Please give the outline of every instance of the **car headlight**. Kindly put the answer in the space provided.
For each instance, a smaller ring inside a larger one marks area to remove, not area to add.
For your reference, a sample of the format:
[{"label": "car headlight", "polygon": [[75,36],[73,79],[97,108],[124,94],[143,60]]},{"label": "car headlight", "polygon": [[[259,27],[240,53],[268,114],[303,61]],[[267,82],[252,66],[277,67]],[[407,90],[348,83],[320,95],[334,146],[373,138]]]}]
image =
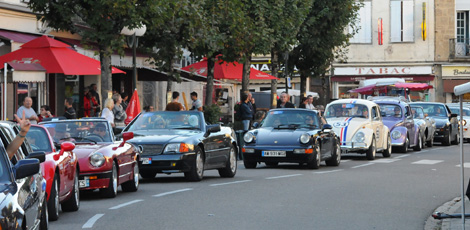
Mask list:
[{"label": "car headlight", "polygon": [[308,144],[308,143],[310,140],[310,135],[307,133],[303,133],[300,137],[300,142],[303,144]]},{"label": "car headlight", "polygon": [[194,145],[185,143],[169,143],[171,144],[167,144],[165,148],[163,153],[181,153],[190,152],[194,150]]},{"label": "car headlight", "polygon": [[400,138],[401,136],[401,132],[397,130],[394,130],[391,135],[394,140],[395,138],[395,140]]},{"label": "car headlight", "polygon": [[358,132],[355,137],[355,141],[358,142],[364,142],[365,140],[365,134],[362,132]]},{"label": "car headlight", "polygon": [[91,155],[89,159],[90,164],[95,167],[101,167],[105,162],[105,158],[103,154],[98,152],[96,152]]},{"label": "car headlight", "polygon": [[467,124],[466,120],[462,120],[458,123],[461,123],[459,124],[465,126]]},{"label": "car headlight", "polygon": [[244,135],[243,139],[245,143],[251,143],[254,139],[255,138],[253,134],[254,133],[248,132]]}]

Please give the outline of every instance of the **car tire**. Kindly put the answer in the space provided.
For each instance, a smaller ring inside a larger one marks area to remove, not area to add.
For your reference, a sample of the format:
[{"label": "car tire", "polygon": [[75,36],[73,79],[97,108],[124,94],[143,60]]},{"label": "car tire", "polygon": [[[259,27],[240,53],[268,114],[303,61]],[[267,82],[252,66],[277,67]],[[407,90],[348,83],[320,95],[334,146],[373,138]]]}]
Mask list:
[{"label": "car tire", "polygon": [[78,174],[79,176],[79,172],[78,168],[77,168],[74,180],[74,185],[72,190],[72,194],[70,198],[66,201],[61,204],[62,210],[66,212],[70,212],[79,210],[80,204],[80,198],[79,183],[79,179]]},{"label": "car tire", "polygon": [[458,145],[460,143],[459,130],[458,130],[457,134],[455,135],[455,139],[456,140],[452,141],[452,145]]},{"label": "car tire", "polygon": [[310,161],[307,162],[307,168],[312,169],[319,169],[321,161],[321,150],[319,145],[317,145],[314,150],[313,157]]},{"label": "car tire", "polygon": [[433,147],[434,143],[434,136],[432,136],[429,141],[426,142],[427,147]]},{"label": "car tire", "polygon": [[142,178],[145,179],[154,179],[157,173],[158,172],[152,171],[140,171],[139,173]]},{"label": "car tire", "polygon": [[418,139],[417,137],[418,142],[413,148],[414,151],[421,151],[422,149],[423,144],[422,139],[421,133],[418,133]]},{"label": "car tire", "polygon": [[387,145],[386,149],[383,150],[382,154],[384,158],[388,158],[390,157],[392,152],[391,138],[389,135],[387,138]]},{"label": "car tire", "polygon": [[441,143],[445,146],[450,146],[451,144],[451,135],[450,131],[446,134],[448,135],[444,135],[444,141]]},{"label": "car tire", "polygon": [[42,230],[47,230],[49,225],[49,219],[48,215],[47,200],[45,196],[44,199],[44,200],[42,205],[40,218],[39,229]]},{"label": "car tire", "polygon": [[376,140],[374,134],[372,137],[372,141],[370,146],[366,153],[366,158],[369,160],[375,160],[376,154]]},{"label": "car tire", "polygon": [[135,192],[138,190],[139,186],[139,169],[138,162],[135,162],[133,169],[133,178],[130,180],[122,184],[121,185],[122,190],[125,192]]},{"label": "car tire", "polygon": [[407,153],[408,152],[409,142],[409,138],[407,133],[406,137],[405,142],[402,147],[401,145],[399,148],[399,152],[403,153]]},{"label": "car tire", "polygon": [[331,158],[325,161],[326,165],[329,166],[339,166],[341,161],[341,149],[338,141],[336,141],[335,144]]},{"label": "car tire", "polygon": [[54,221],[58,220],[59,216],[59,203],[60,205],[59,196],[59,188],[58,179],[59,175],[55,173],[54,177],[50,192],[50,197],[48,201],[47,201],[49,221]]},{"label": "car tire", "polygon": [[252,169],[256,168],[257,164],[257,162],[255,161],[243,160],[245,168],[248,169]]},{"label": "car tire", "polygon": [[220,169],[218,169],[219,175],[222,177],[231,178],[235,176],[237,169],[237,154],[235,149],[232,145],[230,148],[229,157],[225,167]]},{"label": "car tire", "polygon": [[203,177],[204,171],[204,157],[200,148],[199,147],[195,147],[196,159],[195,159],[191,168],[190,171],[184,173],[185,178],[189,181],[201,181]]},{"label": "car tire", "polygon": [[117,167],[115,162],[113,161],[112,171],[111,173],[111,177],[107,188],[100,189],[100,196],[106,198],[112,198],[116,197],[117,193],[118,185],[118,172]]},{"label": "car tire", "polygon": [[279,165],[279,162],[265,162],[265,165],[269,167],[274,167]]}]

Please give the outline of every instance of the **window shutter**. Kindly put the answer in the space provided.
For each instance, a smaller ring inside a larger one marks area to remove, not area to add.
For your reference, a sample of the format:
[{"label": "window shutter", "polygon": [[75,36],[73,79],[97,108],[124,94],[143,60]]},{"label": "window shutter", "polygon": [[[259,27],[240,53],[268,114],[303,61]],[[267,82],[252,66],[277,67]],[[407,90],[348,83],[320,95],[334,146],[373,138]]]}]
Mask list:
[{"label": "window shutter", "polygon": [[[363,2],[363,6],[359,9],[356,24],[359,28],[356,34],[351,38],[350,42],[353,43],[371,43],[371,2]],[[350,26],[349,32],[352,33],[353,31],[351,27]]]},{"label": "window shutter", "polygon": [[390,30],[391,36],[391,42],[401,42],[401,16],[401,1],[391,1],[391,13],[390,11],[391,17],[391,32]]},{"label": "window shutter", "polygon": [[403,17],[402,15],[403,21],[403,41],[406,42],[413,42],[414,40],[414,1],[403,1]]}]

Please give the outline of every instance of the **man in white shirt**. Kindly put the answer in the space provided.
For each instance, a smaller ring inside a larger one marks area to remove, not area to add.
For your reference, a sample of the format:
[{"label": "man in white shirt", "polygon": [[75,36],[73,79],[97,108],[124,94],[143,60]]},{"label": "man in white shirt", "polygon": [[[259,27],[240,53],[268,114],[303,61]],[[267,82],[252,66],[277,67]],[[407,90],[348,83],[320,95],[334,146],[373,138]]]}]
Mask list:
[{"label": "man in white shirt", "polygon": [[38,124],[36,123],[40,120],[39,119],[36,113],[32,107],[31,107],[33,102],[31,97],[26,97],[23,102],[23,106],[20,107],[17,111],[17,115],[18,117],[22,117],[23,115],[23,110],[25,113],[25,118],[29,120],[30,120],[31,124]]},{"label": "man in white shirt", "polygon": [[307,98],[308,103],[306,105],[306,109],[309,109],[314,110],[315,108],[315,106],[313,104],[313,97],[312,95],[308,95]]}]

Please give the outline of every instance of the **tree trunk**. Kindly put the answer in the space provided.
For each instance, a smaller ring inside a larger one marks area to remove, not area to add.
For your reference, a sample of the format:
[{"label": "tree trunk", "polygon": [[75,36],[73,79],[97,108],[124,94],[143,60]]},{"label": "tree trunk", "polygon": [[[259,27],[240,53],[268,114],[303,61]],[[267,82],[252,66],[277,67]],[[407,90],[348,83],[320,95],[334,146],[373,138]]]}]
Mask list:
[{"label": "tree trunk", "polygon": [[324,74],[321,76],[322,84],[322,92],[323,106],[326,106],[328,104],[328,100],[329,96],[327,93],[328,93],[327,86],[327,80],[325,75]]},{"label": "tree trunk", "polygon": [[[279,78],[279,63],[278,52],[274,50],[272,50],[271,53],[272,58],[271,73],[272,76]],[[271,80],[271,109],[273,109],[277,107],[277,80]]]},{"label": "tree trunk", "polygon": [[306,91],[307,85],[307,76],[303,73],[301,73],[300,80],[301,78],[300,87],[300,98],[305,97],[306,97],[306,95],[307,89]]},{"label": "tree trunk", "polygon": [[214,79],[214,72],[215,56],[213,56],[207,59],[208,63],[207,70],[207,78],[206,91],[205,106],[211,106],[212,104],[212,99],[214,83],[213,81]]},{"label": "tree trunk", "polygon": [[168,61],[169,63],[167,67],[168,67],[167,71],[169,76],[167,82],[166,98],[167,98],[166,104],[170,103],[172,100],[172,92],[173,78],[172,80],[173,74],[173,58],[170,58]]},{"label": "tree trunk", "polygon": [[249,81],[251,66],[251,53],[250,55],[243,64],[242,81],[242,92],[247,93],[249,92],[249,88],[248,90],[249,85]]},{"label": "tree trunk", "polygon": [[101,101],[101,105],[104,109],[105,101],[108,97],[108,92],[112,92],[112,77],[111,56],[111,51],[110,47],[106,46],[100,46],[99,48],[101,67],[101,93],[102,97]]}]

